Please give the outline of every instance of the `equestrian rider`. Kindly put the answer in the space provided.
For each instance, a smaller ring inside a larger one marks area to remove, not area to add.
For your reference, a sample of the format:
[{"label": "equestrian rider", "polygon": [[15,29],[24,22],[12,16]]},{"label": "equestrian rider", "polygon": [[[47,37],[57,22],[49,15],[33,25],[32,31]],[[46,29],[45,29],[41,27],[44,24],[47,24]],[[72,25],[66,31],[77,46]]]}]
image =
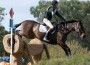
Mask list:
[{"label": "equestrian rider", "polygon": [[51,4],[52,5],[48,7],[45,13],[43,21],[49,28],[49,29],[46,33],[43,39],[43,40],[48,41],[47,39],[48,31],[49,33],[51,29],[52,30],[54,28],[51,22],[52,16],[56,15],[61,18],[65,23],[66,21],[60,14],[57,7],[58,5],[58,4],[57,0],[53,0]]}]

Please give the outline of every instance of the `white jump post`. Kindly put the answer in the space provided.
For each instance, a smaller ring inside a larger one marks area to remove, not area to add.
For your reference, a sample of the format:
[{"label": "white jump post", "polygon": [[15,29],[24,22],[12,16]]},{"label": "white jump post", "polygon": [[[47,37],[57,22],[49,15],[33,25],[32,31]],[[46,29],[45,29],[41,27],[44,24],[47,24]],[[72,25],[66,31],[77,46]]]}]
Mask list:
[{"label": "white jump post", "polygon": [[10,54],[10,65],[11,65],[12,55],[12,50],[13,52],[12,48],[13,40],[12,38],[13,34],[13,17],[14,13],[12,8],[11,8],[9,13],[11,18],[10,19],[10,23],[8,24],[10,24],[9,28],[10,26],[11,37],[11,41]]}]

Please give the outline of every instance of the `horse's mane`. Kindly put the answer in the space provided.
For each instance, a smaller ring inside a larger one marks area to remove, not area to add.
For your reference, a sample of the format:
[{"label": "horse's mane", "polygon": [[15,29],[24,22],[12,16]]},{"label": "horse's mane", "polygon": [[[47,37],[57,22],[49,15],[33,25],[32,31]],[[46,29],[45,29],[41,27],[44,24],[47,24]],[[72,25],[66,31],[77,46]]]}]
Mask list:
[{"label": "horse's mane", "polygon": [[80,21],[74,20],[69,20],[71,21],[61,22],[59,23],[63,25],[65,24],[77,22],[81,22]]},{"label": "horse's mane", "polygon": [[65,22],[61,22],[58,24],[65,26],[65,24],[73,23],[76,22],[80,22],[81,25],[81,21],[75,20],[70,20]]},{"label": "horse's mane", "polygon": [[71,21],[67,21],[67,23],[79,22],[81,21],[73,20],[69,20]]}]

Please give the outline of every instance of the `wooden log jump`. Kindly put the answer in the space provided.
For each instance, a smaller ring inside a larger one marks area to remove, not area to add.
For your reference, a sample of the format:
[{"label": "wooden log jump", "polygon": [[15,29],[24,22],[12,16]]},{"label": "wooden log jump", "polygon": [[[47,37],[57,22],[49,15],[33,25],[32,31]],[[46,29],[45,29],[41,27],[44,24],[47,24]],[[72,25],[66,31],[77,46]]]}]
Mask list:
[{"label": "wooden log jump", "polygon": [[[24,43],[22,39],[17,35],[13,35],[13,39],[14,37],[13,42],[13,54],[15,54],[22,53],[22,52],[24,49]],[[3,41],[3,45],[6,52],[10,53],[10,44],[11,36],[10,35],[12,34],[8,34],[4,36]]]},{"label": "wooden log jump", "polygon": [[[21,38],[17,35],[13,35],[13,50],[12,61],[13,65],[22,65],[21,61],[19,60],[22,59],[22,56],[27,56],[28,58],[28,65],[30,64],[31,65],[32,63],[37,64],[35,63],[41,60],[42,53],[44,49],[44,46],[40,40],[36,38],[29,41],[31,42],[27,43],[26,42],[21,39],[23,38]],[[3,45],[6,52],[10,53],[10,41],[11,37],[10,34],[8,34],[4,36],[3,41]]]}]

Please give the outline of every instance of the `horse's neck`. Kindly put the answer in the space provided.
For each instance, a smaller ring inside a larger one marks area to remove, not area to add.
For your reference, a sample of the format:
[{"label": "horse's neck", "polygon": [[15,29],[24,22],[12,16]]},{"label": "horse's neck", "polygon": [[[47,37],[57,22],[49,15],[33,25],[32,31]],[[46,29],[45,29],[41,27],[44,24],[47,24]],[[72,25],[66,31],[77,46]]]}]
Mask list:
[{"label": "horse's neck", "polygon": [[72,23],[65,23],[67,24],[63,23],[60,25],[60,30],[64,32],[63,33],[69,34],[71,32],[73,28]]},{"label": "horse's neck", "polygon": [[66,25],[66,29],[68,29],[70,31],[74,29],[74,27],[73,23],[67,23]]}]

